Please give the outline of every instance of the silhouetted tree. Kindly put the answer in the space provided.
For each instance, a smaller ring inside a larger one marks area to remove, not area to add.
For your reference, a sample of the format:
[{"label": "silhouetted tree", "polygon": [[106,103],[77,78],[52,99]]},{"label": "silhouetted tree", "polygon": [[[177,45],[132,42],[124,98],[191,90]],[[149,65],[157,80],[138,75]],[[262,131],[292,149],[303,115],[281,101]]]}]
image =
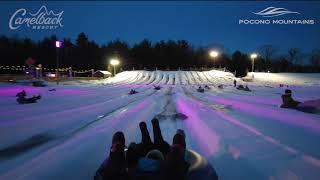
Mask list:
[{"label": "silhouetted tree", "polygon": [[250,61],[249,57],[245,54],[243,54],[239,51],[235,51],[232,56],[232,60],[233,68],[236,73],[235,75],[238,77],[243,77],[247,75],[248,69],[250,65]]},{"label": "silhouetted tree", "polygon": [[[118,39],[110,41],[101,46],[89,38],[86,34],[81,32],[73,43],[69,38],[63,38],[63,46],[59,49],[60,67],[71,67],[75,70],[80,69],[106,69],[109,64],[109,60],[114,57],[121,59],[121,68],[125,70],[138,69],[146,68],[152,70],[156,67],[163,70],[168,69],[193,69],[198,70],[202,67],[212,68],[213,64],[213,59],[209,56],[208,51],[214,46],[206,47],[194,47],[185,40],[174,40],[160,41],[152,43],[149,39],[145,39],[131,47],[126,42]],[[1,65],[25,65],[26,59],[31,58],[35,60],[35,65],[41,63],[44,67],[51,68],[55,68],[57,52],[55,46],[55,42],[58,38],[54,35],[53,36],[44,38],[36,42],[29,38],[23,38],[0,36],[0,43]],[[266,45],[259,48],[259,52],[260,56],[255,60],[255,69],[258,71],[287,72],[294,70],[298,72],[315,72],[320,71],[320,50],[314,50],[310,55],[310,65],[303,64],[299,63],[301,51],[295,47],[290,49],[287,56],[282,55],[277,58],[275,56],[277,49],[271,45]],[[236,76],[246,76],[247,69],[251,68],[251,59],[246,55],[239,51],[234,52],[231,57],[226,51],[219,49],[220,54],[215,63],[216,67],[226,67],[229,71],[236,72]],[[224,47],[220,45],[218,48]]]},{"label": "silhouetted tree", "polygon": [[265,69],[269,70],[271,67],[272,59],[277,51],[277,50],[274,46],[270,45],[264,45],[260,47],[259,46],[258,51],[260,55],[265,61],[264,63]]},{"label": "silhouetted tree", "polygon": [[300,49],[296,48],[290,48],[288,51],[288,59],[292,66],[292,71],[295,71],[295,65],[296,67],[299,61],[299,59]]},{"label": "silhouetted tree", "polygon": [[320,49],[316,49],[312,51],[311,55],[310,60],[309,59],[311,65],[316,68],[319,68],[320,66]]}]

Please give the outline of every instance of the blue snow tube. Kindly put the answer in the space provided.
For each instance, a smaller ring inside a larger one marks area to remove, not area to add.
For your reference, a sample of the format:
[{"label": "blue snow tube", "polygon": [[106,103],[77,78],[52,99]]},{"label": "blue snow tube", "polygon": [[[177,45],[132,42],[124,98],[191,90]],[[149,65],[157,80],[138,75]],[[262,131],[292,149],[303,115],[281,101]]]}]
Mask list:
[{"label": "blue snow tube", "polygon": [[320,114],[320,109],[316,108],[317,107],[307,106],[297,106],[295,109],[299,111],[305,112],[305,113]]},{"label": "blue snow tube", "polygon": [[200,88],[198,88],[197,91],[203,93],[204,91],[204,89]]},{"label": "blue snow tube", "polygon": [[[185,158],[186,160],[190,165],[188,175],[188,180],[218,180],[218,176],[214,168],[209,164],[205,158],[198,153],[194,151],[189,149],[190,150],[187,150]],[[94,180],[103,180],[103,175],[102,177],[101,170],[102,170],[104,165],[105,165],[106,159],[104,162],[99,168],[96,172],[96,174],[94,178]]]}]

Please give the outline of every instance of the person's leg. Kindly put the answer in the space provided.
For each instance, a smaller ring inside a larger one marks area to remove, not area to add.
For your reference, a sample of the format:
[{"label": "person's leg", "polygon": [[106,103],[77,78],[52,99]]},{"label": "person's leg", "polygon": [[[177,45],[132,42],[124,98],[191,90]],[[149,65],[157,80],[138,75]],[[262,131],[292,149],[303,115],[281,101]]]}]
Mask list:
[{"label": "person's leg", "polygon": [[154,118],[153,120],[152,118],[153,131],[154,137],[154,141],[155,147],[165,155],[170,151],[170,145],[163,139],[158,119]]},{"label": "person's leg", "polygon": [[146,123],[142,121],[142,122],[139,123],[139,126],[141,133],[142,136],[141,143],[148,144],[152,144],[152,143],[149,132],[148,131]]},{"label": "person's leg", "polygon": [[141,122],[140,121],[139,126],[141,133],[142,138],[141,139],[141,143],[137,144],[137,151],[139,155],[139,157],[142,157],[146,155],[148,151],[154,148],[154,146],[151,140],[150,135],[148,131],[147,126],[145,122]]},{"label": "person's leg", "polygon": [[172,145],[170,151],[167,155],[164,163],[163,170],[163,175],[164,175],[163,179],[175,179],[186,180],[187,178],[188,171],[189,167],[189,163],[186,162],[185,157],[186,146],[185,139],[185,134],[183,130],[179,129],[178,129],[172,140]]},{"label": "person's leg", "polygon": [[164,140],[162,136],[161,130],[160,128],[158,119],[154,118],[155,119],[152,119],[153,130],[154,138],[154,143],[157,144],[162,143]]},{"label": "person's leg", "polygon": [[173,138],[172,145],[172,146],[176,145],[181,146],[185,154],[186,149],[185,134],[185,133],[182,129],[178,129],[176,133]]}]

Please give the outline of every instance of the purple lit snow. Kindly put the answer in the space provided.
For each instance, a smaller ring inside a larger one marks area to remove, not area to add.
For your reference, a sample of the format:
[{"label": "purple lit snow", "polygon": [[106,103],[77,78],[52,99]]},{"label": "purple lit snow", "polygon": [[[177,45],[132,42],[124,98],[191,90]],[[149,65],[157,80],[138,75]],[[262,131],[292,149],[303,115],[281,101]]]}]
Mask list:
[{"label": "purple lit snow", "polygon": [[[279,108],[284,89],[278,87],[283,80],[289,83],[294,93],[294,98],[300,101],[314,100],[306,103],[319,107],[319,95],[320,87],[313,84],[319,84],[319,78],[309,78],[310,75],[283,74],[277,75],[270,73],[267,80],[264,73],[256,73],[253,82],[247,82],[237,79],[239,84],[246,84],[254,91],[248,92],[236,90],[233,86],[234,75],[230,73],[213,70],[202,72],[180,71],[126,71],[106,80],[76,81],[71,80],[63,82],[58,85],[49,82],[47,87],[33,87],[27,84],[17,83],[13,84],[5,83],[0,83],[0,111],[1,115],[0,126],[0,160],[0,179],[92,179],[96,170],[108,154],[111,144],[111,139],[114,132],[123,131],[126,138],[126,146],[131,142],[139,143],[141,139],[138,123],[146,120],[151,137],[153,135],[151,119],[160,114],[166,114],[169,118],[160,119],[160,124],[164,138],[170,143],[177,129],[183,129],[186,134],[187,148],[194,150],[207,159],[216,170],[220,179],[244,179],[248,180],[265,179],[274,180],[278,179],[285,180],[300,179],[317,180],[320,176],[320,146],[318,142],[320,137],[320,115],[301,112],[296,110]],[[35,137],[49,137],[48,142],[41,143],[35,142],[36,146],[7,158],[2,149],[16,147],[29,140],[40,141]],[[38,103],[21,105],[17,104],[15,94],[23,90],[27,91],[28,96],[41,94],[42,98]],[[211,88],[203,93],[198,93],[195,89],[208,83]],[[176,112],[185,115],[186,119],[181,118],[170,119]],[[132,88],[140,93],[132,95],[127,94]],[[163,89],[157,91],[153,88],[159,84]],[[225,85],[223,89],[216,87],[221,84]],[[57,91],[48,91],[53,88]]]}]

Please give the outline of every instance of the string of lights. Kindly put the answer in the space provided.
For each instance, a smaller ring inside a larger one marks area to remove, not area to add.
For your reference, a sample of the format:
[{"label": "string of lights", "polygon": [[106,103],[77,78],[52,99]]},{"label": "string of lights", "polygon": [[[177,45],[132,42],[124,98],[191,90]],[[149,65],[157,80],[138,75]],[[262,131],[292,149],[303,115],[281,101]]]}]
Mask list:
[{"label": "string of lights", "polygon": [[[8,65],[4,66],[0,66],[0,70],[6,70],[19,71],[32,70],[33,68],[40,69],[39,67],[35,67],[19,66],[11,66]],[[85,73],[92,72],[92,69],[88,70],[72,70],[72,72],[79,73]],[[48,71],[57,71],[57,69],[55,68],[42,68],[43,70]],[[59,68],[58,71],[61,72],[66,72],[71,68]]]}]

